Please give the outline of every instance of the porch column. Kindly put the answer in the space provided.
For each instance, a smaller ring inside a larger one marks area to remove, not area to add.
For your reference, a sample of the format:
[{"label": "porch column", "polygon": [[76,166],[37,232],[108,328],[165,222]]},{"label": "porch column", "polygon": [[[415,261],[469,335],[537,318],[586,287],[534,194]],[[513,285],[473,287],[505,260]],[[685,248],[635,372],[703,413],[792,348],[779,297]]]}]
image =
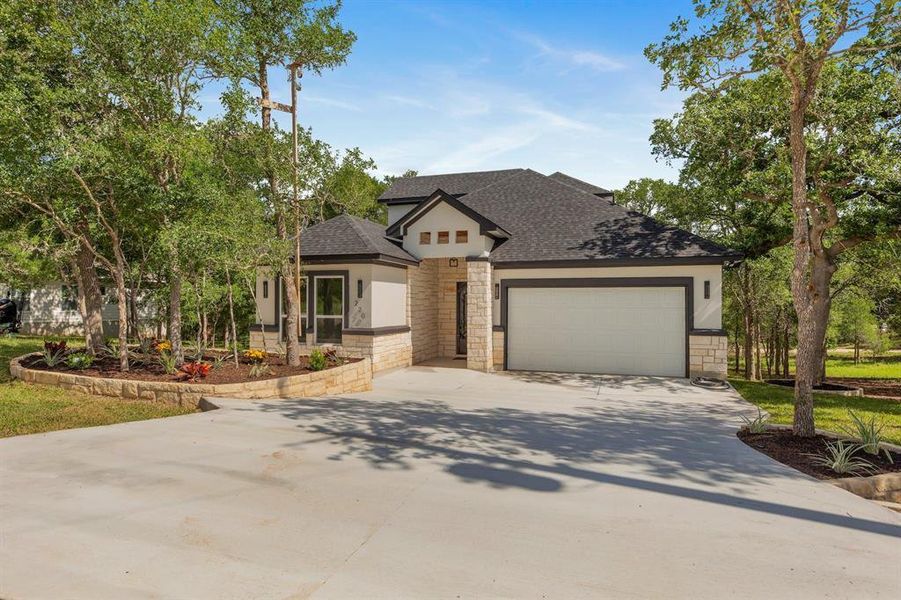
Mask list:
[{"label": "porch column", "polygon": [[493,366],[492,337],[492,297],[491,266],[486,256],[485,257],[467,258],[467,298],[466,302],[467,318],[467,368],[487,372],[491,371]]}]

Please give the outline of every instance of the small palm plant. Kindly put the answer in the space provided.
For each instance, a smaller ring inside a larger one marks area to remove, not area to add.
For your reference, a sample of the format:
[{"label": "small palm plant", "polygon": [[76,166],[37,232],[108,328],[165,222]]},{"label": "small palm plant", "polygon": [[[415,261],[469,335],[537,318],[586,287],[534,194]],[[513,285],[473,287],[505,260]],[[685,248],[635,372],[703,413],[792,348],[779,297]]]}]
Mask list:
[{"label": "small palm plant", "polygon": [[868,421],[859,416],[850,409],[848,412],[854,426],[847,426],[843,427],[844,432],[850,436],[859,440],[861,449],[865,452],[874,456],[878,456],[881,449],[889,462],[893,462],[891,453],[886,449],[880,448],[880,444],[885,440],[882,434],[885,424],[882,422],[877,423],[875,415],[871,415]]},{"label": "small palm plant", "polygon": [[825,451],[818,454],[809,454],[814,464],[825,467],[838,474],[845,475],[863,475],[872,473],[876,471],[875,467],[869,462],[861,458],[855,456],[856,452],[861,449],[860,445],[841,440],[834,442],[827,442]]},{"label": "small palm plant", "polygon": [[744,415],[741,417],[745,424],[745,428],[749,433],[758,434],[766,432],[769,422],[769,416],[764,414],[758,406],[757,413],[758,411],[758,416],[752,419]]}]

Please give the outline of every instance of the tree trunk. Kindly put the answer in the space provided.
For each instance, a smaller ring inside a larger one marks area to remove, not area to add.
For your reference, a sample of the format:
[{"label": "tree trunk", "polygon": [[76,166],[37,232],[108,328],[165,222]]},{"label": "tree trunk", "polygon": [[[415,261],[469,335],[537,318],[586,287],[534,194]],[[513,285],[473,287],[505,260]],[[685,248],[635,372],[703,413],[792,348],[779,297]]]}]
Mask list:
[{"label": "tree trunk", "polygon": [[169,339],[172,348],[171,351],[176,360],[176,364],[180,365],[183,361],[183,352],[181,334],[181,293],[182,281],[179,273],[173,271],[170,276],[169,303]]},{"label": "tree trunk", "polygon": [[760,325],[758,320],[754,325],[754,340],[755,352],[754,379],[758,381],[762,379],[760,349]]},{"label": "tree trunk", "polygon": [[744,317],[744,370],[744,377],[748,380],[753,380],[755,371],[754,366],[753,341],[754,341],[753,330],[754,325],[752,316],[750,311],[746,310]]},{"label": "tree trunk", "polygon": [[231,330],[231,335],[233,342],[233,356],[236,368],[239,364],[235,319],[234,314],[233,295],[232,284],[230,276],[230,271],[226,269],[227,292],[229,311],[229,318]]},{"label": "tree trunk", "polygon": [[789,342],[791,339],[791,333],[787,324],[785,327],[784,337],[782,341],[782,377],[788,380],[789,372],[788,368]]},{"label": "tree trunk", "polygon": [[103,301],[93,255],[91,251],[82,244],[79,244],[74,260],[74,270],[79,292],[79,303],[83,319],[86,347],[89,354],[94,355],[104,346],[102,311]]},{"label": "tree trunk", "polygon": [[120,367],[121,371],[126,372],[129,370],[128,350],[128,331],[129,323],[127,303],[127,291],[123,272],[117,269],[113,274],[116,287],[118,306],[118,317],[119,321],[118,328],[119,355]]},{"label": "tree trunk", "polygon": [[735,368],[734,368],[736,376],[739,374],[740,366],[740,351],[739,332],[737,328],[735,339],[735,358],[734,360]]},{"label": "tree trunk", "polygon": [[[300,301],[296,283],[291,264],[284,264],[280,269],[283,283],[286,288],[286,361],[290,366],[300,366],[300,344],[299,340],[300,306]],[[273,169],[268,175],[270,199],[275,212],[277,233],[280,240],[288,242],[287,215],[288,211],[282,202],[278,201],[278,183],[276,174]],[[262,100],[266,101],[270,100],[270,92],[268,84],[267,64],[262,59],[258,65],[259,86]],[[271,110],[264,101],[261,112],[261,124],[264,131],[269,131],[271,122]]]},{"label": "tree trunk", "polygon": [[860,344],[858,339],[855,339],[854,344],[854,364],[859,364],[860,356]]}]

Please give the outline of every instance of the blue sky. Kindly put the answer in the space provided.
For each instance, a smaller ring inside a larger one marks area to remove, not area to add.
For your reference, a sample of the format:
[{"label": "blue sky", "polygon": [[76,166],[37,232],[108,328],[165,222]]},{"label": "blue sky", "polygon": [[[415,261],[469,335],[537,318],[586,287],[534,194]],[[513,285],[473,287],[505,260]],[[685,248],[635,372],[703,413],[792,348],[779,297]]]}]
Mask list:
[{"label": "blue sky", "polygon": [[[682,94],[676,90],[660,91],[660,72],[641,55],[646,44],[662,39],[675,16],[691,16],[690,2],[612,1],[574,2],[410,2],[346,0],[340,21],[359,37],[346,65],[317,77],[306,75],[300,95],[300,124],[313,128],[314,135],[338,148],[358,146],[377,162],[381,174],[397,174],[412,168],[423,174],[519,167],[529,167],[547,174],[559,170],[608,188],[619,188],[631,179],[644,176],[674,179],[678,172],[651,157],[648,139],[653,118],[670,116],[680,108]],[[275,99],[289,101],[288,85],[279,73],[273,73]]]}]

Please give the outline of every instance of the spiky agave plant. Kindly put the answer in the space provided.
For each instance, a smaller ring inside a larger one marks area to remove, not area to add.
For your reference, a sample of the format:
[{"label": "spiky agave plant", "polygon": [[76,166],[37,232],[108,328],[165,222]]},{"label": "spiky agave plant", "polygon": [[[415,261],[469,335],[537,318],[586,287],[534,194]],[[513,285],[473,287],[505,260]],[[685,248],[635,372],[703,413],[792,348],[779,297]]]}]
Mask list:
[{"label": "spiky agave plant", "polygon": [[752,419],[744,415],[740,416],[745,424],[745,428],[749,433],[756,434],[764,433],[767,429],[769,422],[769,416],[763,413],[760,408],[757,408],[758,416]]},{"label": "spiky agave plant", "polygon": [[881,449],[889,462],[893,462],[891,453],[886,449],[880,448],[880,444],[885,441],[882,432],[885,426],[884,422],[876,422],[876,415],[871,415],[868,421],[857,415],[854,411],[849,409],[848,412],[854,426],[844,426],[843,431],[852,437],[858,439],[860,448],[865,452],[871,455],[878,456]]},{"label": "spiky agave plant", "polygon": [[816,454],[808,454],[814,464],[825,467],[838,474],[845,475],[863,475],[875,472],[876,468],[869,462],[854,455],[861,449],[861,445],[841,440],[833,442],[827,442],[826,448],[823,452]]}]

